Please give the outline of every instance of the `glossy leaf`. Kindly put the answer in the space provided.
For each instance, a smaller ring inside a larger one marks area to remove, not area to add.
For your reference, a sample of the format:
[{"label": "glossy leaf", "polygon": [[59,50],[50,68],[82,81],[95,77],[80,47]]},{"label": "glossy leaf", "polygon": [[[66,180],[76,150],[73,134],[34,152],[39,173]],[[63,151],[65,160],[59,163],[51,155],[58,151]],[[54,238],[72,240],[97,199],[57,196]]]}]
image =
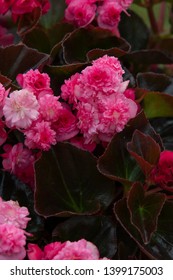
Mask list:
[{"label": "glossy leaf", "polygon": [[150,72],[151,73],[139,73],[137,76],[137,86],[141,88],[145,89],[149,91],[164,92],[168,94],[172,94],[173,96],[173,78],[163,74],[154,73]]},{"label": "glossy leaf", "polygon": [[138,165],[134,159],[130,155],[127,149],[127,144],[132,138],[133,132],[137,129],[147,135],[149,135],[161,146],[162,146],[159,135],[157,135],[147,120],[143,112],[142,112],[135,117],[135,118],[130,121],[126,127],[122,132],[115,135],[110,143],[107,148],[104,154],[99,158],[98,163],[98,168],[101,173],[110,178],[117,181],[125,183],[125,184],[139,180],[144,180],[143,175]]},{"label": "glossy leaf", "polygon": [[139,165],[146,177],[149,174],[153,168],[157,163],[159,159],[161,150],[159,145],[151,136],[143,134],[143,133],[138,130],[135,130],[131,142],[127,143],[127,148],[132,157],[134,158]]},{"label": "glossy leaf", "polygon": [[[111,52],[112,50],[115,54],[119,51],[116,49],[120,49],[120,54],[124,54],[128,52],[130,48],[129,44],[123,39],[113,36],[111,32],[97,27],[98,28],[94,27],[96,28],[86,29],[82,28],[74,30],[63,42],[64,54],[64,58],[67,64],[70,63],[86,62],[87,60],[87,55],[88,53],[88,58],[93,58],[91,59],[98,57],[97,50],[98,48],[98,53],[99,53],[103,54],[102,50],[107,50]],[[89,52],[94,49],[94,53]]]},{"label": "glossy leaf", "polygon": [[124,62],[125,63],[134,65],[133,66],[135,74],[136,73],[140,72],[144,72],[148,71],[148,66],[152,65],[165,64],[172,64],[173,62],[173,57],[168,54],[165,52],[155,49],[148,49],[144,50],[134,51],[130,53],[123,56],[122,58]]},{"label": "glossy leaf", "polygon": [[35,203],[36,210],[41,215],[46,217],[53,216],[70,216],[74,214],[92,214],[108,207],[114,198],[115,191],[114,183],[99,173],[96,167],[96,158],[92,156],[89,152],[79,149],[67,143],[59,143],[48,152],[43,153],[41,159],[37,162],[35,167],[36,171],[36,180]]},{"label": "glossy leaf", "polygon": [[131,219],[131,223],[137,228],[140,233],[144,243],[147,244],[150,242],[152,235],[157,229],[157,227],[158,217],[161,211],[166,199],[165,195],[160,193],[147,195],[148,194],[144,192],[144,190],[143,186],[139,183],[135,183],[130,190],[128,194],[127,203],[128,208],[129,208]]},{"label": "glossy leaf", "polygon": [[18,23],[18,33],[21,37],[22,36],[26,34],[35,28],[37,25],[41,16],[41,9],[37,7],[37,8],[34,9],[32,13],[28,13],[21,15],[20,15]]},{"label": "glossy leaf", "polygon": [[63,242],[67,240],[74,241],[79,240],[83,238],[94,243],[98,247],[101,257],[106,257],[111,258],[115,255],[117,248],[116,227],[116,223],[111,217],[102,215],[103,216],[90,216],[74,217],[70,218],[64,222],[57,225],[53,232],[53,239],[59,241]]},{"label": "glossy leaf", "polygon": [[173,150],[173,118],[155,118],[149,121],[151,122],[151,123],[154,128],[160,135],[162,139],[163,144],[166,150]]},{"label": "glossy leaf", "polygon": [[145,49],[147,46],[149,39],[149,30],[148,28],[140,16],[139,16],[134,12],[129,10],[128,13],[129,14],[123,13],[122,12],[121,18],[121,22],[120,20],[119,27],[120,35],[129,42],[133,51],[136,50]]},{"label": "glossy leaf", "polygon": [[19,73],[23,73],[28,70],[32,68],[36,68],[43,67],[44,64],[48,63],[49,57],[49,56],[43,53],[41,53],[34,49],[29,48],[22,44],[18,45],[12,45],[8,47],[4,48],[0,48],[0,59],[1,71],[2,75],[7,76],[9,79],[14,80]]},{"label": "glossy leaf", "polygon": [[37,49],[38,51],[46,53],[50,53],[50,44],[49,39],[45,31],[41,28],[37,27],[38,28],[35,28],[30,32],[25,35],[23,39],[23,43],[27,45],[28,47]]},{"label": "glossy leaf", "polygon": [[168,94],[159,92],[145,91],[140,90],[138,91],[137,92],[138,98],[142,97],[142,106],[145,113],[148,118],[167,117],[172,117],[173,115],[173,109],[172,111],[173,105],[173,96],[172,96]]},{"label": "glossy leaf", "polygon": [[166,260],[173,259],[173,230],[172,215],[169,214],[172,213],[173,209],[173,203],[167,201],[164,205],[158,219],[158,223],[157,230],[153,235],[149,244],[145,245],[144,244],[138,231],[131,223],[130,217],[130,213],[127,207],[127,203],[126,198],[124,198],[116,203],[114,208],[114,212],[117,219],[130,236],[137,243],[139,247],[149,258],[150,259]]},{"label": "glossy leaf", "polygon": [[3,84],[4,87],[8,87],[11,83],[12,82],[11,79],[7,78],[6,76],[0,75],[0,83]]}]

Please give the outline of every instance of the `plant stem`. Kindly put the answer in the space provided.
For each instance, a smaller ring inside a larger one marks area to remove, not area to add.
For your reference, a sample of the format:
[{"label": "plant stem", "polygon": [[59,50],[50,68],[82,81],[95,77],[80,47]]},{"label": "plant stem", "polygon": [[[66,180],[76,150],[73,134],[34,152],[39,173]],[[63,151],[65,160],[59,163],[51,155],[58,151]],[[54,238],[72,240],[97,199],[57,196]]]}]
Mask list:
[{"label": "plant stem", "polygon": [[158,24],[159,31],[162,32],[164,31],[164,25],[165,15],[166,9],[166,5],[165,1],[161,3],[160,8],[160,14]]},{"label": "plant stem", "polygon": [[147,8],[148,15],[150,20],[151,27],[154,34],[158,34],[159,32],[158,24],[157,23],[153,9],[153,8],[150,4]]}]

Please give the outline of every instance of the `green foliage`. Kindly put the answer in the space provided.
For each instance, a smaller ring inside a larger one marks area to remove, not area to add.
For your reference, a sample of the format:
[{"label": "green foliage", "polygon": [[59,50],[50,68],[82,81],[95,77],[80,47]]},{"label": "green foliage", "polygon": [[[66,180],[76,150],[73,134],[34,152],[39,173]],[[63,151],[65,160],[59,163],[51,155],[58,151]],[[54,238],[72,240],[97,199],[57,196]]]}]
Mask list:
[{"label": "green foliage", "polygon": [[96,158],[92,156],[89,152],[81,150],[67,143],[59,143],[48,152],[44,153],[39,161],[37,162],[35,167],[36,171],[36,180],[35,203],[36,210],[41,215],[46,217],[55,216],[70,216],[76,214],[80,215],[83,214],[94,214],[108,207],[114,199],[115,191],[114,183],[99,173],[96,167]]}]

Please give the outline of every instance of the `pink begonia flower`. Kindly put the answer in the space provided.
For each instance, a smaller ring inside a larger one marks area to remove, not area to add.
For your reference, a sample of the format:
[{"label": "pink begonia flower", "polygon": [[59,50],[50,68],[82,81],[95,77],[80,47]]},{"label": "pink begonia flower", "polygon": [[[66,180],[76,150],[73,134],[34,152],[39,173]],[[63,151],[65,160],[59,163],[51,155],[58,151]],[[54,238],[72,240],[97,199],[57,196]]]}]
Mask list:
[{"label": "pink begonia flower", "polygon": [[12,173],[17,176],[20,180],[28,184],[32,187],[33,187],[34,183],[34,164],[35,158],[31,151],[29,149],[25,148],[24,147],[22,143],[19,143],[13,146],[6,144],[3,148],[5,152],[6,153],[1,154],[2,158],[3,158],[2,163],[4,170],[5,170]]},{"label": "pink begonia flower", "polygon": [[4,122],[0,119],[0,146],[4,144],[7,139],[7,135],[8,137],[6,130],[5,131],[5,126]]},{"label": "pink begonia flower", "polygon": [[0,14],[4,14],[9,10],[11,6],[14,1],[15,0],[0,0]]},{"label": "pink begonia flower", "polygon": [[16,79],[18,83],[21,87],[29,90],[36,95],[37,99],[38,98],[45,95],[46,94],[53,94],[53,92],[51,88],[50,87],[50,77],[45,73],[40,73],[39,69],[33,70],[32,69],[30,70],[24,74],[18,74],[16,78]]},{"label": "pink begonia flower", "polygon": [[54,122],[58,120],[60,113],[62,109],[62,106],[60,102],[57,100],[60,98],[52,95],[47,94],[42,97],[40,97],[38,101],[39,103],[39,111],[41,116],[43,120],[48,121]]},{"label": "pink begonia flower", "polygon": [[40,149],[46,151],[50,149],[51,145],[55,145],[57,143],[56,138],[56,133],[51,127],[51,126],[50,122],[42,121],[38,122],[37,121],[34,125],[24,132],[25,137],[26,137],[25,141],[25,145],[30,149]]},{"label": "pink begonia flower", "polygon": [[99,116],[97,106],[96,108],[93,104],[87,103],[82,103],[82,102],[78,104],[77,119],[78,117],[78,128],[79,128],[81,133],[83,134],[85,141],[84,143],[87,144],[95,142],[100,142],[98,141],[97,132],[97,128],[99,124]]},{"label": "pink begonia flower", "polygon": [[138,107],[134,101],[125,97],[123,94],[119,95],[115,98],[111,98],[105,101],[104,108],[104,110],[99,113],[101,113],[100,118],[100,122],[97,129],[99,134],[99,138],[103,141],[110,141],[114,134],[122,131],[129,120],[135,117],[137,112]]},{"label": "pink begonia flower", "polygon": [[81,0],[73,0],[75,1],[70,1],[70,2],[65,11],[65,19],[70,22],[71,22],[80,27],[84,27],[91,23],[95,17],[96,9],[97,8],[93,1]]},{"label": "pink begonia flower", "polygon": [[124,95],[128,98],[133,100],[133,102],[134,100],[137,105],[138,109],[137,113],[138,112],[140,112],[141,108],[140,104],[135,101],[135,97],[136,99],[135,94],[135,89],[131,88],[129,88],[124,91]]},{"label": "pink begonia flower", "polygon": [[164,190],[168,191],[173,192],[173,151],[165,150],[166,151],[162,151],[160,154],[159,162],[157,164],[153,169],[149,177],[149,181],[151,181],[151,183],[156,185]]},{"label": "pink begonia flower", "polygon": [[26,243],[26,238],[24,230],[21,229],[14,226],[15,225],[7,224],[0,224],[0,260],[20,260],[24,259],[26,255],[26,251],[24,247]]},{"label": "pink begonia flower", "polygon": [[122,6],[117,3],[117,1],[110,0],[104,2],[103,5],[99,6],[98,11],[97,9],[98,14],[97,18],[98,26],[105,29],[112,30],[113,30],[118,27],[118,25],[120,21],[120,15],[123,10]]},{"label": "pink begonia flower", "polygon": [[66,107],[63,106],[61,110],[59,112],[59,116],[58,120],[54,123],[53,122],[52,127],[56,133],[56,140],[58,141],[62,141],[67,140],[73,137],[78,134],[79,130],[77,127],[77,119],[75,115],[74,116],[70,109],[70,108],[66,106]]},{"label": "pink begonia flower", "polygon": [[80,76],[82,76],[78,73],[77,73],[73,75],[67,80],[66,79],[63,85],[62,84],[61,91],[62,91],[61,95],[64,100],[68,100],[69,105],[70,104],[73,104],[74,107],[74,109],[77,103],[77,96],[76,92],[78,91],[78,86],[80,86]]},{"label": "pink begonia flower", "polygon": [[18,129],[27,128],[31,125],[33,121],[37,119],[39,115],[38,108],[38,102],[34,94],[26,89],[21,89],[23,90],[17,90],[10,93],[9,97],[6,97],[4,104],[3,111],[3,115],[4,113],[6,123],[8,127],[15,127]]},{"label": "pink begonia flower", "polygon": [[99,258],[99,252],[96,246],[90,242],[87,241],[83,239],[80,240],[75,242],[71,242],[69,241],[65,242],[65,246],[61,249],[57,255],[55,255],[54,259],[59,260],[98,260]]},{"label": "pink begonia flower", "polygon": [[36,260],[40,259],[49,260],[98,260],[100,257],[99,252],[96,246],[92,243],[83,239],[81,239],[81,240],[73,242],[67,241],[63,243],[59,242],[54,242],[49,244],[44,247],[43,251],[35,244],[28,244],[28,249],[27,253],[30,260]]},{"label": "pink begonia flower", "polygon": [[78,121],[77,126],[83,135],[85,144],[99,143],[99,141],[109,142],[114,134],[123,130],[128,121],[136,116],[138,107],[136,103],[133,99],[135,96],[131,98],[126,98],[125,91],[128,96],[127,88],[129,81],[124,81],[122,76],[124,72],[118,59],[117,58],[104,55],[104,56],[92,62],[92,66],[86,67],[80,74],[78,73],[74,75],[68,80],[67,79],[61,88],[62,92],[61,96],[68,102],[73,105]]},{"label": "pink begonia flower", "polygon": [[0,82],[0,119],[3,115],[3,109],[5,100],[8,95],[9,91],[10,90],[6,90],[2,84]]},{"label": "pink begonia flower", "polygon": [[31,13],[35,8],[40,8],[43,14],[48,12],[48,11],[50,8],[50,2],[47,0],[14,0],[11,8],[13,16],[14,15],[22,15],[27,13]]},{"label": "pink begonia flower", "polygon": [[27,217],[29,214],[28,209],[25,207],[20,207],[17,201],[13,201],[11,200],[7,201],[3,201],[1,197],[0,198],[0,225],[2,224],[6,224],[13,225],[18,228],[25,229],[27,226],[28,222],[30,219],[31,218]]}]

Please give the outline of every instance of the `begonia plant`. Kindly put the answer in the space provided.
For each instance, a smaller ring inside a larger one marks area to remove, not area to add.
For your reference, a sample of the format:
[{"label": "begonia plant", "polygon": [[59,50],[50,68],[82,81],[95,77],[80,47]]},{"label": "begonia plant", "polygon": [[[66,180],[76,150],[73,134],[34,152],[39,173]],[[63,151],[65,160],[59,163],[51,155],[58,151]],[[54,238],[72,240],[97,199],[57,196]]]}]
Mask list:
[{"label": "begonia plant", "polygon": [[173,5],[172,0],[14,0],[0,0],[0,158],[1,162],[0,179],[0,260],[103,260],[145,259],[166,260],[173,259]]}]

